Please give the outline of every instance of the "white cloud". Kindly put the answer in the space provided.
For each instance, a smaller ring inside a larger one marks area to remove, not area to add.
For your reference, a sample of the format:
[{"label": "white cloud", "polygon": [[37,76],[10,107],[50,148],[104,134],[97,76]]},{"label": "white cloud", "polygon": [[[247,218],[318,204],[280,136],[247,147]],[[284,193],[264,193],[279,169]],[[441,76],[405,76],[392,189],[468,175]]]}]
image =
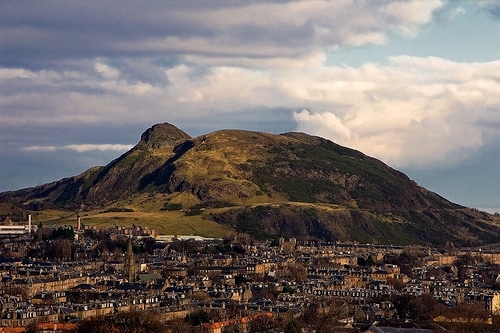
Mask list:
[{"label": "white cloud", "polygon": [[21,148],[21,151],[26,152],[53,152],[59,149],[55,146],[28,146],[30,147],[25,147]]},{"label": "white cloud", "polygon": [[294,118],[300,125],[301,130],[308,133],[314,133],[323,137],[335,137],[339,140],[348,142],[351,137],[351,131],[342,122],[342,120],[333,113],[327,112],[312,114],[307,110],[302,110],[302,111],[294,113]]},{"label": "white cloud", "polygon": [[56,146],[30,146],[21,148],[21,151],[26,152],[53,152],[63,150],[72,150],[81,153],[92,151],[111,151],[124,152],[132,148],[132,145],[116,144],[72,144],[74,145]]},{"label": "white cloud", "polygon": [[383,9],[384,14],[400,23],[397,27],[402,33],[410,37],[415,36],[421,26],[430,23],[432,19],[432,15],[433,11],[443,6],[443,2],[439,0],[428,0],[426,1],[393,2],[388,2],[386,6]]},{"label": "white cloud", "polygon": [[116,144],[75,144],[73,145],[67,145],[62,147],[62,149],[69,149],[74,150],[78,152],[96,151],[126,151],[132,148],[133,147],[132,145]]},{"label": "white cloud", "polygon": [[[403,56],[390,58],[390,64],[386,66],[371,64],[358,69],[348,68],[332,68],[331,86],[337,104],[347,106],[336,109],[333,100],[331,109],[316,109],[312,111],[303,111],[294,115],[299,130],[305,130],[321,135],[379,158],[395,166],[406,166],[445,163],[452,163],[462,159],[485,144],[484,137],[488,129],[483,127],[484,123],[500,120],[500,114],[491,111],[500,109],[500,98],[496,92],[500,87],[498,72],[500,68],[500,61],[485,63],[457,63],[437,58],[421,58]],[[310,96],[326,95],[328,84],[322,90],[309,93]],[[347,130],[339,132],[338,127]]]},{"label": "white cloud", "polygon": [[118,70],[109,66],[108,65],[98,61],[95,64],[95,70],[105,78],[110,79],[116,79],[118,78],[120,74]]}]

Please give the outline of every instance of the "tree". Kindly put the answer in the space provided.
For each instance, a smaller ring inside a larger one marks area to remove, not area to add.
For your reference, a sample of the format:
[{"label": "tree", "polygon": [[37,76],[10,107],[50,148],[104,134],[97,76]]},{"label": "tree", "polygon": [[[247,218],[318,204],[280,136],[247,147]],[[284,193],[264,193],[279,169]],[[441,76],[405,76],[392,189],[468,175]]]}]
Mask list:
[{"label": "tree", "polygon": [[164,323],[167,328],[167,333],[191,333],[193,332],[193,328],[191,325],[181,318],[177,318],[177,319],[170,320]]},{"label": "tree", "polygon": [[258,316],[251,321],[250,324],[249,331],[250,333],[257,332],[265,332],[269,331],[269,329],[274,327],[274,324],[272,318],[264,314],[259,316]]},{"label": "tree", "polygon": [[64,260],[70,259],[72,256],[72,248],[71,243],[68,239],[64,239],[62,240],[61,240],[60,244],[61,250],[60,248],[61,254],[61,258]]},{"label": "tree", "polygon": [[362,266],[373,266],[375,265],[375,261],[374,261],[372,256],[371,255],[367,255],[369,256],[365,259],[364,257],[358,257],[357,260],[357,265]]},{"label": "tree", "polygon": [[490,313],[481,306],[477,304],[470,304],[462,303],[455,307],[447,309],[442,315],[452,320],[449,322],[442,322],[439,324],[451,332],[462,333],[481,333],[494,332],[493,328],[497,327],[488,322],[492,319]]},{"label": "tree", "polygon": [[204,310],[200,310],[194,315],[188,314],[185,319],[185,321],[190,323],[193,326],[197,326],[203,323],[210,322],[211,318],[212,319],[210,315],[205,311]]},{"label": "tree", "polygon": [[424,294],[417,297],[412,298],[409,302],[409,318],[416,320],[431,320],[434,314],[442,305],[430,294]]},{"label": "tree", "polygon": [[412,276],[412,269],[417,266],[421,265],[420,259],[414,254],[412,254],[407,252],[403,252],[397,256],[387,256],[385,257],[385,261],[386,263],[398,265],[400,267],[401,273],[403,273],[409,276]]},{"label": "tree", "polygon": [[167,329],[163,324],[153,313],[144,311],[129,311],[111,315],[92,317],[85,319],[78,323],[76,333],[111,333],[115,332],[126,333],[164,333]]},{"label": "tree", "polygon": [[288,270],[290,274],[291,279],[296,282],[300,282],[304,281],[307,276],[307,269],[301,264],[296,262],[294,263],[289,263],[288,266]]},{"label": "tree", "polygon": [[293,295],[295,293],[296,289],[288,285],[287,285],[283,287],[282,290],[283,293],[288,293]]},{"label": "tree", "polygon": [[43,239],[44,230],[43,228],[43,224],[40,222],[38,225],[37,231],[36,232],[35,239],[38,241],[42,241]]},{"label": "tree", "polygon": [[348,313],[348,306],[344,299],[339,298],[319,299],[319,298],[308,304],[308,306],[305,310],[303,316],[304,323],[305,323],[310,327],[316,330],[317,333],[331,332],[337,324],[338,320],[345,317]]},{"label": "tree", "polygon": [[409,318],[410,314],[410,302],[412,297],[410,295],[406,294],[400,294],[402,295],[397,295],[393,297],[392,301],[396,310],[396,312],[399,317],[399,318],[404,319]]},{"label": "tree", "polygon": [[52,234],[50,235],[50,239],[56,239],[60,238],[67,239],[74,239],[75,235],[75,233],[72,226],[66,226],[64,227],[57,227],[59,228],[53,230]]},{"label": "tree", "polygon": [[53,240],[48,249],[47,254],[50,258],[55,258],[65,260],[70,259],[72,256],[72,247],[71,243],[68,239],[62,238],[61,239]]},{"label": "tree", "polygon": [[287,324],[284,329],[284,333],[300,333],[302,330],[298,322],[294,319],[287,323]]},{"label": "tree", "polygon": [[154,250],[156,247],[156,241],[154,238],[150,237],[149,237],[145,239],[143,243],[144,251],[149,254],[154,254]]},{"label": "tree", "polygon": [[26,326],[25,327],[24,333],[37,333],[36,324],[35,322],[32,322],[30,323]]}]

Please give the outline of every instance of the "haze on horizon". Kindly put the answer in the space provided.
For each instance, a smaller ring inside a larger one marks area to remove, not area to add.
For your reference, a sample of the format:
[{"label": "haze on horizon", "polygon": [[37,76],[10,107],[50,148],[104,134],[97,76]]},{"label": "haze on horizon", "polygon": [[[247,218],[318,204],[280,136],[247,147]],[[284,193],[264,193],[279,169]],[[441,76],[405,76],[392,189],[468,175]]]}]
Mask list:
[{"label": "haze on horizon", "polygon": [[247,129],[275,133],[298,131],[320,136],[371,155],[404,172],[421,185],[457,203],[490,211],[500,211],[500,49],[500,1],[448,1],[444,0],[358,1],[197,1],[124,1],[119,4],[99,1],[63,2],[49,0],[41,2],[0,2],[0,192],[42,184],[80,173],[92,166],[105,165],[138,142],[142,132],[154,123],[169,122],[194,136],[225,128]]}]

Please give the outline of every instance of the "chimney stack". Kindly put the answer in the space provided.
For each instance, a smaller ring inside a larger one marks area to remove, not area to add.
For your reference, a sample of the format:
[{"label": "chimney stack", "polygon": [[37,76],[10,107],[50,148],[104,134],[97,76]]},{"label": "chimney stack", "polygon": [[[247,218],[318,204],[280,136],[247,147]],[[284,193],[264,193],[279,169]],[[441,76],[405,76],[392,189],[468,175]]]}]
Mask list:
[{"label": "chimney stack", "polygon": [[31,215],[30,213],[28,216],[28,234],[30,238],[31,236],[32,224]]}]

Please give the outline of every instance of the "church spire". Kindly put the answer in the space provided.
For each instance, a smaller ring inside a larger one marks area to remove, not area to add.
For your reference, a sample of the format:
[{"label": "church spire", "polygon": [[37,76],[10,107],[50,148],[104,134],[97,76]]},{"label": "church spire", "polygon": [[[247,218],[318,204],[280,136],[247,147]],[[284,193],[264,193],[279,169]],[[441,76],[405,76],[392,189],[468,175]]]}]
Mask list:
[{"label": "church spire", "polygon": [[124,269],[124,275],[128,280],[128,282],[134,282],[135,278],[135,260],[132,246],[132,242],[131,237],[129,237],[127,243],[127,250],[125,258]]}]

